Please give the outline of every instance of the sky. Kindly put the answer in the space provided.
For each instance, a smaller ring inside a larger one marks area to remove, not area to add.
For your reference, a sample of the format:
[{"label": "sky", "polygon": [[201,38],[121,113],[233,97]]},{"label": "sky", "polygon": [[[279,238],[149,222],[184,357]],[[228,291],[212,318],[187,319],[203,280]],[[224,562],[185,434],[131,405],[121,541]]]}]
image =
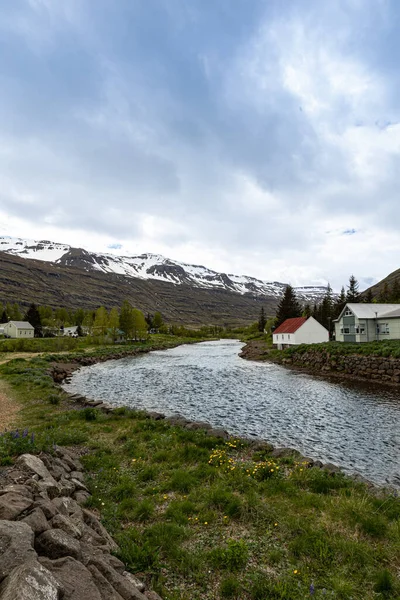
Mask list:
[{"label": "sky", "polygon": [[337,291],[354,273],[362,289],[400,267],[400,71],[398,67],[400,11],[399,0],[175,0],[0,0],[0,235],[61,242],[95,251],[126,255],[150,252],[220,271],[301,285],[330,284]]}]

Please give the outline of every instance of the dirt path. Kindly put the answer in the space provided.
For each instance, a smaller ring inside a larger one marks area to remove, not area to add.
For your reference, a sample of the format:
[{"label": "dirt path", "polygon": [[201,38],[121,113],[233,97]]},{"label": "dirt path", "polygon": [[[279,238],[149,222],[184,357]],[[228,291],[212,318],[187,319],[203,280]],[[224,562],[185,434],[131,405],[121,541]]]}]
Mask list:
[{"label": "dirt path", "polygon": [[16,421],[17,415],[21,407],[12,397],[10,393],[10,389],[7,383],[0,379],[0,432],[2,432],[6,429],[10,429],[14,425]]}]

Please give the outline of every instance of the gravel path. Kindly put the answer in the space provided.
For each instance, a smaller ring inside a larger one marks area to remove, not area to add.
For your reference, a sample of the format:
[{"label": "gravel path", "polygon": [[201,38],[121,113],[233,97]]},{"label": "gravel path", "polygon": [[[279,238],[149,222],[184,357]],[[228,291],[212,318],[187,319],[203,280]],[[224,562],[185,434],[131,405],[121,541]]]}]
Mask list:
[{"label": "gravel path", "polygon": [[15,422],[18,413],[20,409],[19,405],[16,401],[12,399],[9,393],[9,389],[7,385],[4,381],[0,380],[0,432],[2,432],[6,429],[9,429]]}]

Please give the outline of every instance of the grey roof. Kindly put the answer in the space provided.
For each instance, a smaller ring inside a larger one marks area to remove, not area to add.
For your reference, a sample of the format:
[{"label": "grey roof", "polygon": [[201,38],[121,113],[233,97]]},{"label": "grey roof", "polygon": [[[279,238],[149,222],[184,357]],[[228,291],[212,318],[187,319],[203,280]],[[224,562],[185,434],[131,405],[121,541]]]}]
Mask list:
[{"label": "grey roof", "polygon": [[17,328],[28,329],[34,329],[34,328],[29,322],[19,321],[9,321],[9,323],[13,323]]},{"label": "grey roof", "polygon": [[396,317],[400,317],[400,304],[389,304],[367,303],[347,303],[339,317],[339,320],[346,308],[349,308],[354,314],[358,318],[373,319],[377,318]]}]

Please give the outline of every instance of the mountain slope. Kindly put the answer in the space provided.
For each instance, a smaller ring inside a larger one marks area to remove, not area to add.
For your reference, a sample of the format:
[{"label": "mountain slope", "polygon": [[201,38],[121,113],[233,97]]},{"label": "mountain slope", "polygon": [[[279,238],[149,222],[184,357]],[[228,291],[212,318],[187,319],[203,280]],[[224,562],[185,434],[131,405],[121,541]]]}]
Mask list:
[{"label": "mountain slope", "polygon": [[[48,241],[23,240],[18,238],[0,237],[0,251],[27,259],[51,262],[62,266],[73,267],[88,272],[94,272],[119,275],[134,279],[159,281],[177,286],[183,285],[212,290],[222,290],[242,295],[250,295],[274,299],[277,303],[283,292],[286,284],[278,282],[268,282],[259,280],[253,277],[219,273],[202,266],[177,262],[159,255],[151,254],[143,254],[139,256],[117,256],[109,254],[97,254],[78,248],[74,248],[66,244],[59,244]],[[311,303],[320,301],[326,291],[326,287],[308,287],[294,288],[300,300]]]}]

